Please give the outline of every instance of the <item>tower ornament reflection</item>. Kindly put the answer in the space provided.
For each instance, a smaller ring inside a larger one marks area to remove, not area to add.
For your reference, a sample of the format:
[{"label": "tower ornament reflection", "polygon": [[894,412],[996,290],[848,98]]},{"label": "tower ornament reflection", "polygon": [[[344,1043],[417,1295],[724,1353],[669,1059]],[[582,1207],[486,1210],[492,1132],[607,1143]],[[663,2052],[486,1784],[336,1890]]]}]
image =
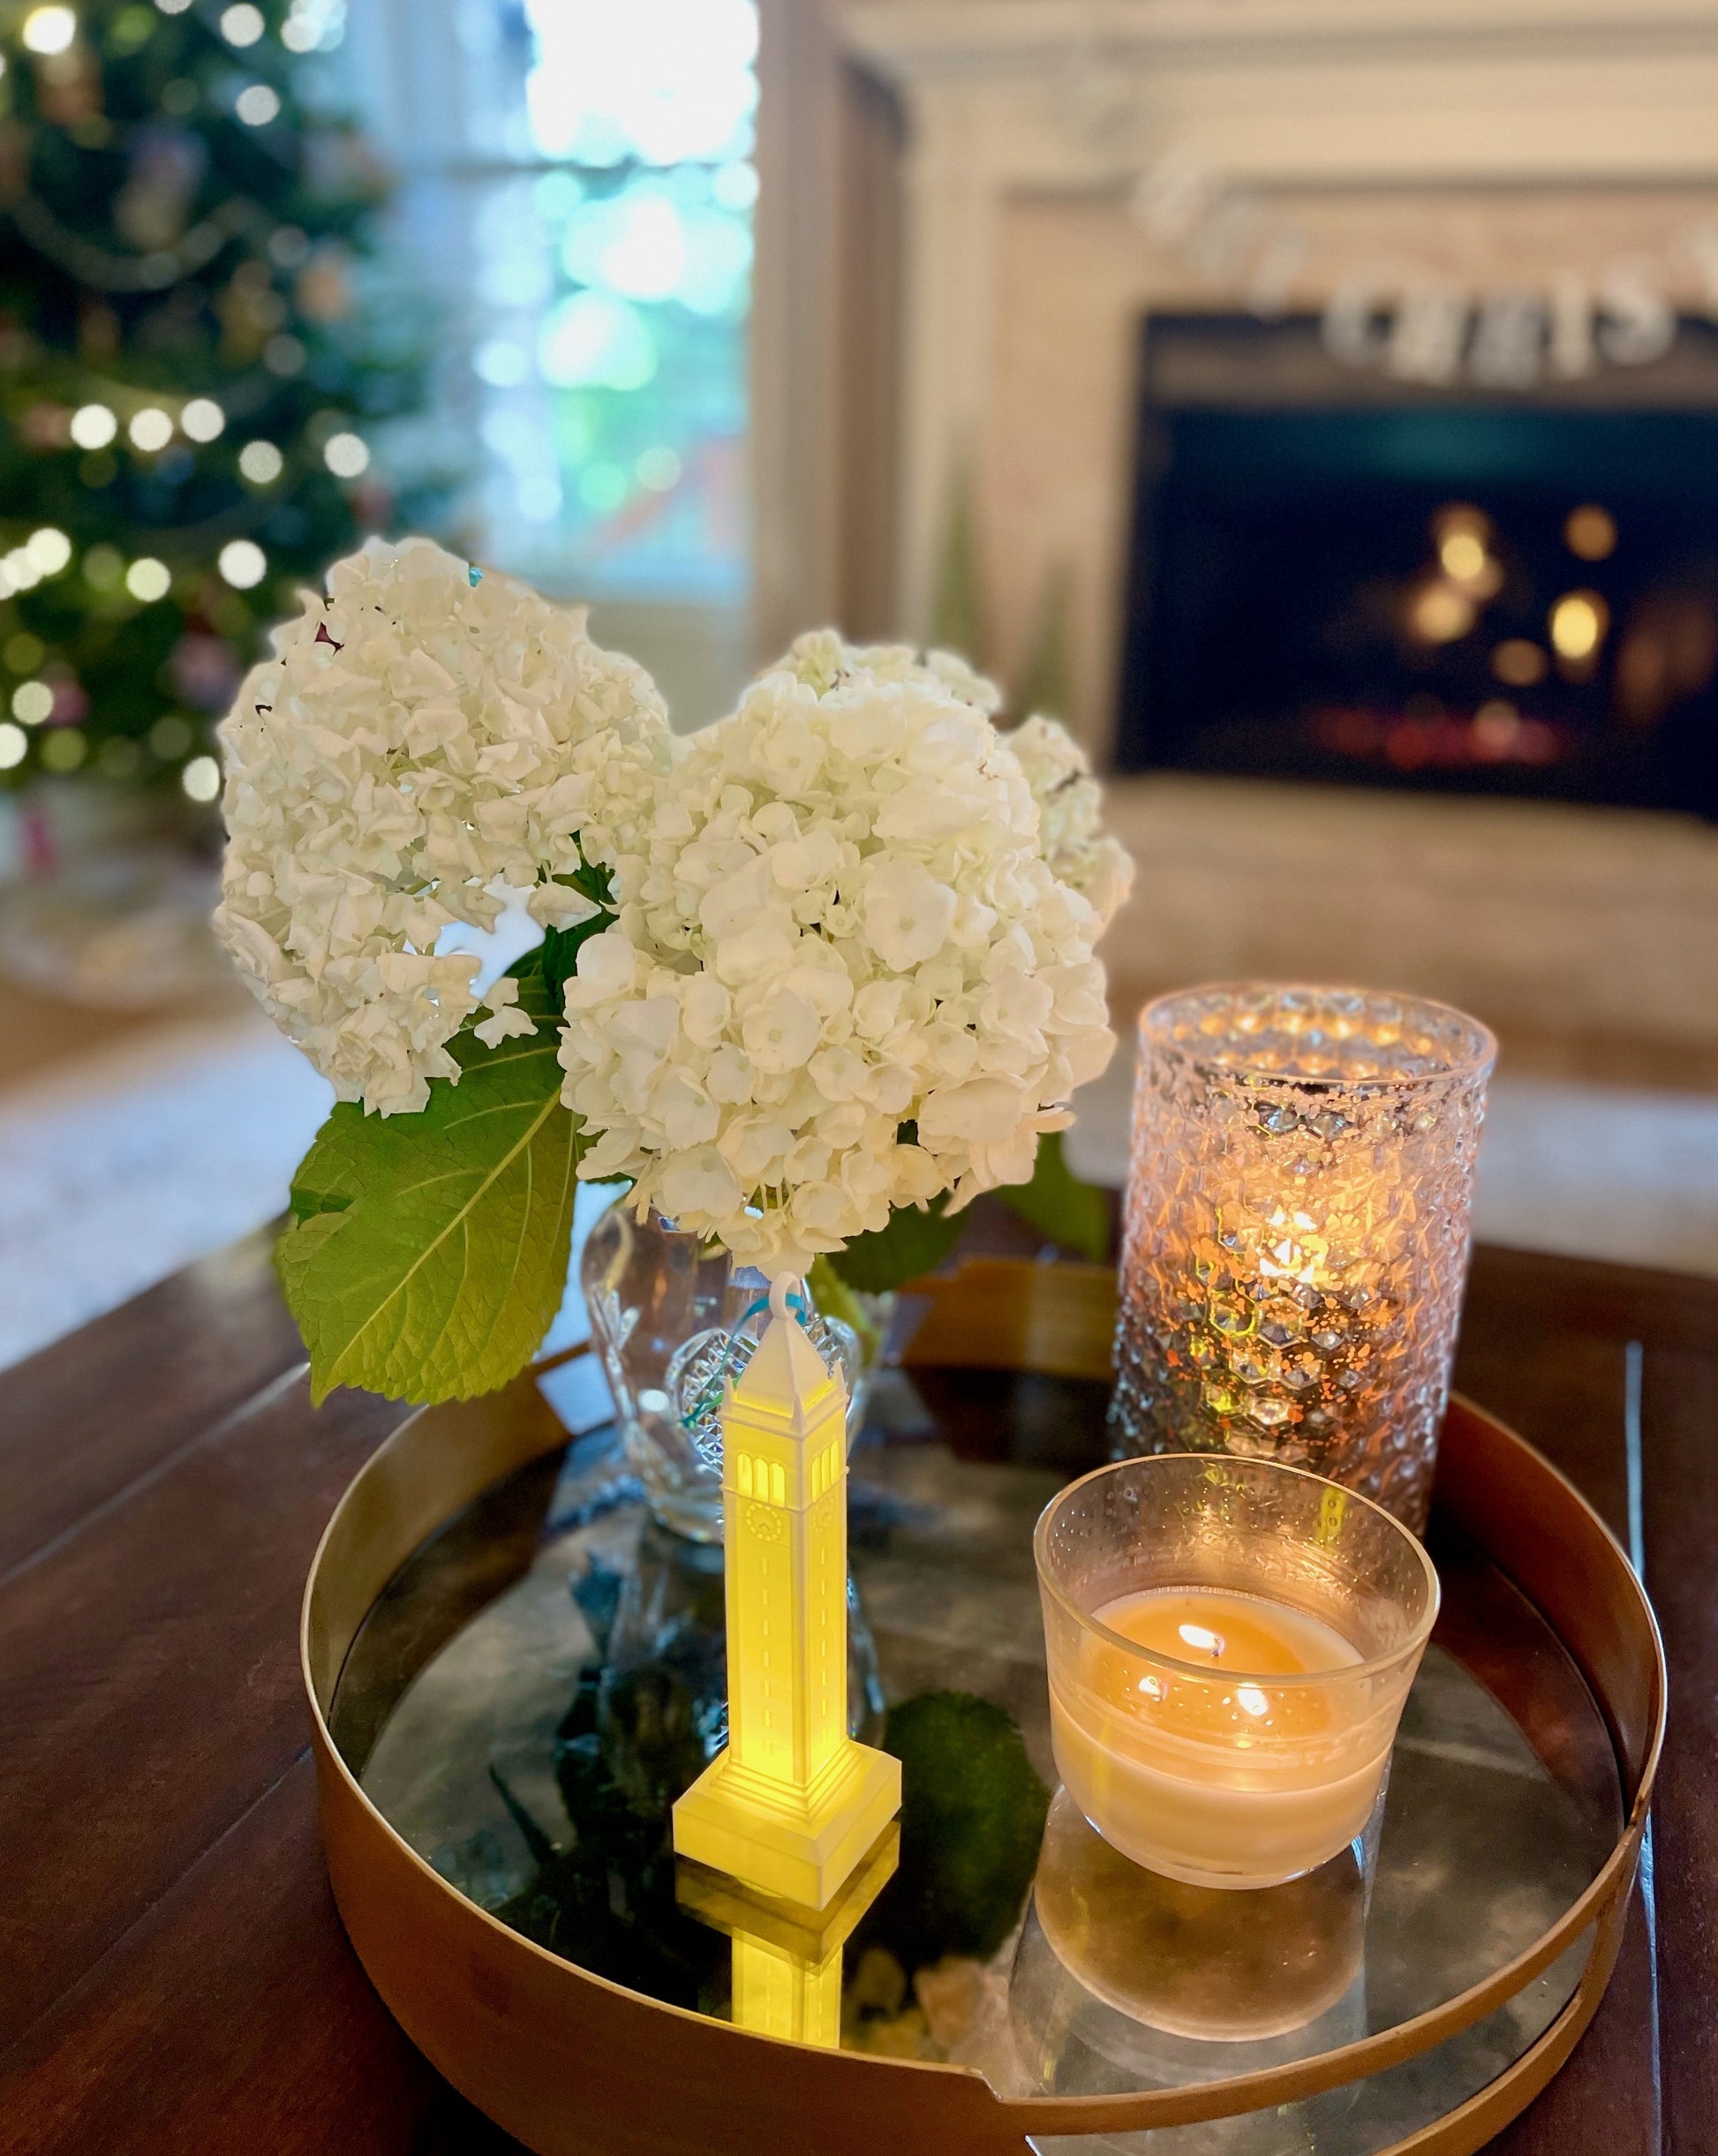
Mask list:
[{"label": "tower ornament reflection", "polygon": [[676,1900],[681,1907],[732,1940],[730,2017],[735,2025],[757,2033],[836,2049],[840,2047],[844,1946],[898,1867],[900,1829],[893,1821],[825,1909],[813,1911],[680,1858],[676,1864]]},{"label": "tower ornament reflection", "polygon": [[840,1373],[827,1368],[787,1305],[793,1278],[782,1274],[771,1285],[771,1322],[744,1372],[727,1383],[722,1418],[729,1742],[674,1806],[674,1851],[761,1890],[818,1911],[829,1905],[900,1807],[900,1762],[847,1735],[846,1389]]}]

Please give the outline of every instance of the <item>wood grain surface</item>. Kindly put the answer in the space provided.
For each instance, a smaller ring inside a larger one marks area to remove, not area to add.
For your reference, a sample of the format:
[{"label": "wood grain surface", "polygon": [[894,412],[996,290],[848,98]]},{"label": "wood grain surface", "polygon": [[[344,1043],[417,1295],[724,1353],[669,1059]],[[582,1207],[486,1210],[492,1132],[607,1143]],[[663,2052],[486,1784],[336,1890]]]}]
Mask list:
[{"label": "wood grain surface", "polygon": [[[406,1410],[344,1391],[313,1413],[260,1241],[249,1242],[145,1295],[0,1378],[0,2144],[4,2156],[493,2156],[510,2145],[441,2082],[394,2026],[356,1964],[335,1916],[322,1866],[297,1663],[296,1607],[315,1542],[342,1488]],[[1569,1472],[1641,1561],[1667,1636],[1673,1714],[1654,1822],[1651,1883],[1638,1894],[1616,1979],[1594,2026],[1547,2093],[1493,2145],[1509,2156],[1695,2156],[1718,2145],[1718,1604],[1712,1554],[1718,1542],[1718,1283],[1489,1248],[1476,1254],[1457,1381]]]}]

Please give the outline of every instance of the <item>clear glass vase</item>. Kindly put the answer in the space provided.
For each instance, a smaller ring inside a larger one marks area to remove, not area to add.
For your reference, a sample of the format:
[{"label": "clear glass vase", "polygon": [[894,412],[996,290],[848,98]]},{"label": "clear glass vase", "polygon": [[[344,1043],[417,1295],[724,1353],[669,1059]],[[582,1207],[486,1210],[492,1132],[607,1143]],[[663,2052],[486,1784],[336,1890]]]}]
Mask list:
[{"label": "clear glass vase", "polygon": [[[665,1527],[698,1542],[717,1542],[722,1528],[719,1407],[722,1376],[743,1366],[766,1319],[767,1279],[652,1213],[640,1222],[622,1195],[590,1231],[580,1264],[580,1283],[626,1450],[657,1518]],[[848,1395],[848,1443],[863,1426],[870,1373],[887,1329],[887,1299],[873,1297],[864,1313],[865,1333],[844,1319],[818,1311],[810,1330],[820,1352],[841,1363]]]}]

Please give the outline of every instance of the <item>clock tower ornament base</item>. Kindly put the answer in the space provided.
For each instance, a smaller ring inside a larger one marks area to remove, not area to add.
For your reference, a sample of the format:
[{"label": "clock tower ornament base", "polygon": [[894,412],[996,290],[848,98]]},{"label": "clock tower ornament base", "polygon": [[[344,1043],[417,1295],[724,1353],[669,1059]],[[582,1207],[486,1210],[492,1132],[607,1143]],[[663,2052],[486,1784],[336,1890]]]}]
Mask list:
[{"label": "clock tower ornament base", "polygon": [[900,1803],[900,1765],[892,1755],[851,1740],[797,1805],[787,1794],[734,1768],[727,1750],[718,1755],[674,1807],[674,1851],[763,1891],[818,1911],[828,1907],[894,1816]]}]

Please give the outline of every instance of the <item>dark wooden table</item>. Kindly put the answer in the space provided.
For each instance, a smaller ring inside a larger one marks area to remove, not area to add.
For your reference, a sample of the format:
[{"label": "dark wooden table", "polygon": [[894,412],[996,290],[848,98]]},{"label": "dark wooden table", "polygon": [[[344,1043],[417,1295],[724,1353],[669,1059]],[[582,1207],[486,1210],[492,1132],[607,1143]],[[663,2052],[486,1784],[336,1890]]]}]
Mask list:
[{"label": "dark wooden table", "polygon": [[[311,2156],[513,2148],[448,2089],[397,2032],[345,1944],[323,1874],[295,1641],[300,1588],[318,1536],[343,1486],[406,1411],[356,1393],[309,1410],[298,1346],[258,1238],[187,1271],[0,1378],[0,2151],[19,2156]],[[1646,1871],[1612,1992],[1563,2076],[1494,2146],[1510,2156],[1704,2156],[1718,2140],[1718,1282],[1488,1248],[1476,1255],[1458,1381],[1571,1474],[1641,1562],[1667,1637],[1673,1709]]]}]

